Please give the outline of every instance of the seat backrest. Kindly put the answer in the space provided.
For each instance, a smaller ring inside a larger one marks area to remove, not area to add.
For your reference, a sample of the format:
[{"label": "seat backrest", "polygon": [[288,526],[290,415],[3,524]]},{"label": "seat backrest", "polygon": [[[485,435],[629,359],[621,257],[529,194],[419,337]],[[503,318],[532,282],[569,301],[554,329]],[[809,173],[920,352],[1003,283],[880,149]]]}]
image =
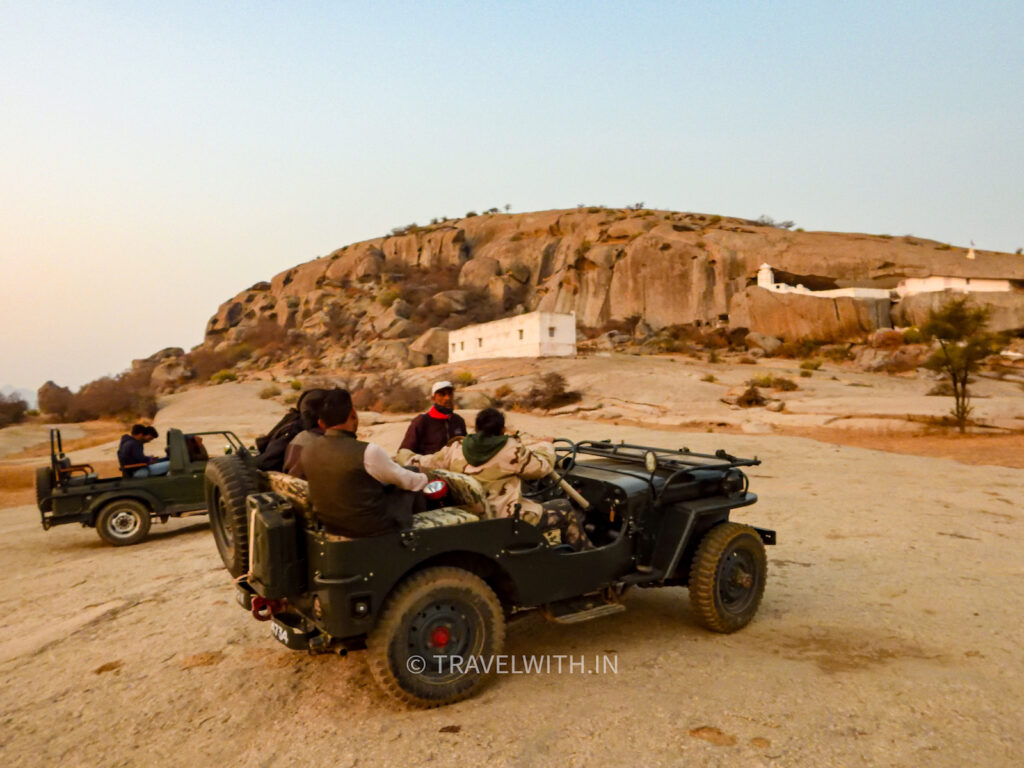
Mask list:
[{"label": "seat backrest", "polygon": [[288,499],[296,512],[305,522],[307,526],[312,525],[314,521],[312,506],[309,494],[309,487],[307,481],[282,472],[270,471],[265,473],[272,491],[281,495]]},{"label": "seat backrest", "polygon": [[435,477],[442,479],[446,482],[455,505],[463,507],[481,519],[492,519],[494,515],[480,481],[475,478],[465,474],[447,470],[438,469],[432,471]]}]

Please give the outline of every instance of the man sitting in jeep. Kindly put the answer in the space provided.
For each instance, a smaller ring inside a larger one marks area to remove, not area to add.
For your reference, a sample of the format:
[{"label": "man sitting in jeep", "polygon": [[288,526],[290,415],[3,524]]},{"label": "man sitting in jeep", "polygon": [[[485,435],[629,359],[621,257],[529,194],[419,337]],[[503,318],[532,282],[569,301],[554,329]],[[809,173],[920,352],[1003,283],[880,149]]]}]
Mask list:
[{"label": "man sitting in jeep", "polygon": [[543,441],[527,446],[518,435],[506,435],[505,420],[502,412],[494,408],[487,408],[478,413],[475,424],[476,432],[430,455],[422,456],[400,451],[398,460],[421,469],[444,469],[469,475],[479,480],[496,517],[511,517],[518,503],[522,520],[538,527],[552,543],[565,543],[578,550],[594,548],[583,531],[583,515],[564,498],[542,503],[521,497],[521,479],[541,479],[552,472],[555,458],[553,444],[549,441]]},{"label": "man sitting in jeep", "polygon": [[425,475],[405,469],[391,460],[380,445],[361,441],[356,438],[358,416],[347,390],[335,389],[326,394],[321,407],[319,423],[325,434],[303,449],[302,463],[308,483],[310,499],[316,516],[328,531],[352,538],[374,536],[399,531],[411,527],[413,514],[426,506],[421,491],[429,480]]},{"label": "man sitting in jeep", "polygon": [[124,477],[145,477],[163,475],[168,474],[170,463],[166,458],[160,459],[146,455],[142,446],[159,436],[156,428],[136,424],[131,427],[130,434],[122,436],[117,453],[119,465]]}]

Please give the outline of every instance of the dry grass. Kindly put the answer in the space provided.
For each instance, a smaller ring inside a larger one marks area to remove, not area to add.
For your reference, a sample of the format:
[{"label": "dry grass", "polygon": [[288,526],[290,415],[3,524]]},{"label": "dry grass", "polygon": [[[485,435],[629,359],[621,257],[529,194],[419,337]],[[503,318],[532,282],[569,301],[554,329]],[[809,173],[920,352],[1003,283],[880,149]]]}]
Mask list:
[{"label": "dry grass", "polygon": [[[63,440],[63,448],[66,454],[78,450],[82,450],[116,440],[128,431],[126,425],[116,421],[108,420],[84,422],[76,425],[87,433],[83,437]],[[48,436],[41,442],[16,453],[7,454],[3,457],[4,461],[40,457],[49,458],[50,449]]]}]

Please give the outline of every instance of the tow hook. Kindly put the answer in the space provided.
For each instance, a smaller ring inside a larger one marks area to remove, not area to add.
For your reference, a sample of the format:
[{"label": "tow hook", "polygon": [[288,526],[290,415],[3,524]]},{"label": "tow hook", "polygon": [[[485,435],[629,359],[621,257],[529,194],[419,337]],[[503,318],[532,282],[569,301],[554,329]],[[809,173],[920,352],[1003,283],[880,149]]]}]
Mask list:
[{"label": "tow hook", "polygon": [[260,596],[254,595],[251,602],[251,612],[253,617],[259,621],[267,621],[272,619],[274,614],[281,611],[283,607],[282,601],[278,600],[268,599]]}]

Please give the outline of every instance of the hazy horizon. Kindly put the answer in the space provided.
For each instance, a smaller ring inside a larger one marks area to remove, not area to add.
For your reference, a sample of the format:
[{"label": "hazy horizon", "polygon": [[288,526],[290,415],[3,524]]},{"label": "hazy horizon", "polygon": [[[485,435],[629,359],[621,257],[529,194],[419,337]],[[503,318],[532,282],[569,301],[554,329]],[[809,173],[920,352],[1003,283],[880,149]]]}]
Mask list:
[{"label": "hazy horizon", "polygon": [[169,346],[194,347],[218,305],[259,280],[350,243],[386,234],[392,227],[509,204],[512,212],[645,202],[648,207],[793,221],[802,229],[914,235],[978,249],[1012,252],[1024,245],[1024,138],[1020,129],[1024,87],[1024,5],[1007,3],[790,3],[784,7],[648,3],[388,4],[385,8],[354,3],[216,5],[100,2],[7,6],[0,38],[0,94],[6,109],[0,125],[0,278],[4,287],[1,384],[34,390],[47,379],[74,388]]}]

